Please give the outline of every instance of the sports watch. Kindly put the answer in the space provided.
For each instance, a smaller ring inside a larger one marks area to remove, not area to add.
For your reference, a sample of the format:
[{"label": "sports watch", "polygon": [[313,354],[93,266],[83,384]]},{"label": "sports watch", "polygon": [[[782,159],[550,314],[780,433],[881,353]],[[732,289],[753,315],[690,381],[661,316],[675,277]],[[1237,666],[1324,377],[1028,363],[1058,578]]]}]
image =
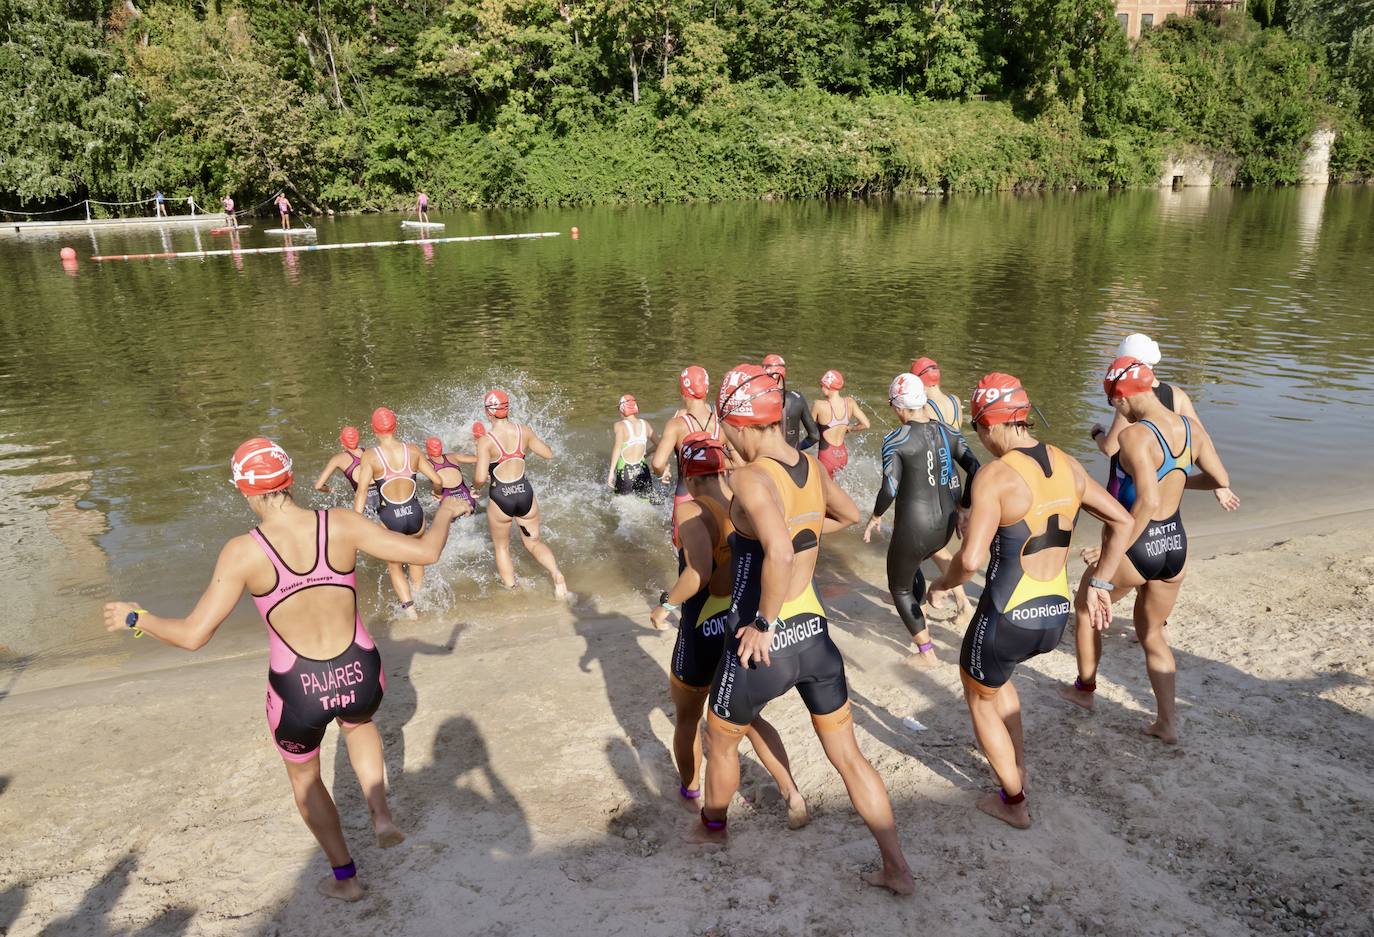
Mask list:
[{"label": "sports watch", "polygon": [[752,624],[755,629],[763,633],[772,633],[779,623],[777,619],[770,620],[759,614],[757,614]]},{"label": "sports watch", "polygon": [[1108,592],[1114,591],[1114,587],[1113,583],[1094,577],[1089,578],[1089,585],[1094,588]]},{"label": "sports watch", "polygon": [[136,638],[143,636],[143,632],[137,628],[137,626],[140,616],[148,613],[146,609],[139,608],[130,612],[126,615],[125,622],[127,628],[132,629]]},{"label": "sports watch", "polygon": [[662,591],[659,599],[659,606],[670,612],[678,610],[680,606],[669,603],[669,591]]}]

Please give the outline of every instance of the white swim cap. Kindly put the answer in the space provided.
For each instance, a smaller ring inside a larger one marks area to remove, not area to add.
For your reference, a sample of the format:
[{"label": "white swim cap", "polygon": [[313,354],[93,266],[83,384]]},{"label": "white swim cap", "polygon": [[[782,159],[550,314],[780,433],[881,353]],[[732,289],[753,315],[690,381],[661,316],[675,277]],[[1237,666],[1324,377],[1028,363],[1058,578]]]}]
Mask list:
[{"label": "white swim cap", "polygon": [[1117,357],[1131,357],[1137,359],[1153,368],[1161,359],[1161,352],[1158,344],[1147,336],[1140,333],[1135,333],[1126,337],[1119,345],[1117,351]]},{"label": "white swim cap", "polygon": [[905,372],[894,378],[890,384],[888,394],[890,403],[898,408],[910,410],[919,410],[927,404],[927,396],[925,387],[920,377],[909,372]]}]

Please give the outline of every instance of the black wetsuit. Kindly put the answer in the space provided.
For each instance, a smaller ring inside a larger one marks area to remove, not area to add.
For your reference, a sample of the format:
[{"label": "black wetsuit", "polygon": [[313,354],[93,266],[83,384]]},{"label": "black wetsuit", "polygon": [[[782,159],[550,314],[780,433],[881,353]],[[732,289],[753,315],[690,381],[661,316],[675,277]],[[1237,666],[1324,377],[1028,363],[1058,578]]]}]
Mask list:
[{"label": "black wetsuit", "polygon": [[820,439],[820,430],[812,415],[810,404],[800,392],[792,390],[785,390],[784,402],[783,431],[788,444],[802,451],[817,444]]},{"label": "black wetsuit", "polygon": [[[893,534],[887,556],[888,586],[901,619],[913,637],[927,627],[920,607],[927,587],[920,565],[948,543],[954,531],[957,507],[968,507],[972,478],[980,465],[961,434],[937,421],[922,422],[910,421],[885,436],[883,447],[883,479],[871,513],[880,518],[895,501],[896,507]],[[968,477],[962,484],[953,463],[957,461]]]}]

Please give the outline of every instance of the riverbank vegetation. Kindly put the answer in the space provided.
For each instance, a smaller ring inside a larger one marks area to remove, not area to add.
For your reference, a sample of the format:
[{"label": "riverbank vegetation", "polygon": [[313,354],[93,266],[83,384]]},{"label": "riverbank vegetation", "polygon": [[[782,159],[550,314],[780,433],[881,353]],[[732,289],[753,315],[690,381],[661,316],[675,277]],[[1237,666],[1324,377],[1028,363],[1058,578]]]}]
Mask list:
[{"label": "riverbank vegetation", "polygon": [[0,207],[37,210],[87,198],[134,202],[158,190],[211,205],[230,193],[246,208],[284,187],[304,209],[395,209],[425,188],[440,206],[573,204],[1153,184],[1166,154],[1218,155],[1244,185],[1297,182],[1307,140],[1319,125],[1335,128],[1332,176],[1363,179],[1374,169],[1374,6],[1334,0],[1261,0],[1244,13],[1167,21],[1131,47],[1106,0],[386,0],[68,0],[0,0]]}]

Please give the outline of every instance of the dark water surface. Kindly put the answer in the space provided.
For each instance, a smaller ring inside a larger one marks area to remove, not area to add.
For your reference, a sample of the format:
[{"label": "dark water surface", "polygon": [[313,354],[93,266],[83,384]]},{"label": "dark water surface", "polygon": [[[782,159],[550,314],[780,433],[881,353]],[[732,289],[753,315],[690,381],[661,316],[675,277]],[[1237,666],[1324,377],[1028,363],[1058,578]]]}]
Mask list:
[{"label": "dark water surface", "polygon": [[[244,437],[268,433],[294,453],[302,493],[331,454],[342,422],[364,427],[372,407],[385,403],[400,413],[402,434],[418,442],[433,432],[466,449],[484,388],[511,388],[516,418],[531,422],[556,447],[556,464],[530,463],[551,539],[577,592],[602,594],[656,588],[669,572],[662,508],[613,501],[602,485],[617,397],[630,391],[658,427],[676,408],[675,375],[684,363],[704,363],[715,379],[734,362],[777,350],[788,357],[793,383],[812,395],[823,370],[837,367],[885,426],[885,384],[919,354],[939,360],[949,389],[964,397],[985,370],[1008,370],[1022,379],[1050,422],[1043,436],[1105,469],[1086,435],[1092,421],[1107,418],[1100,377],[1120,337],[1139,329],[1164,347],[1161,376],[1191,392],[1245,500],[1242,516],[1221,519],[1207,496],[1190,497],[1190,529],[1256,526],[1374,505],[1366,467],[1374,445],[1374,189],[1339,188],[1261,191],[1200,190],[836,204],[819,202],[447,215],[445,235],[561,230],[558,239],[96,264],[87,255],[228,246],[202,230],[0,238],[0,572],[9,613],[0,622],[0,664],[12,672],[49,658],[109,653],[115,641],[99,632],[99,603],[116,594],[180,615],[196,600],[221,542],[252,521],[228,480],[228,456]],[[424,599],[471,618],[546,600],[544,581],[527,597],[496,596],[484,521],[463,523]],[[855,438],[846,485],[866,509],[877,485],[879,432]],[[395,215],[322,221],[318,243],[401,237]],[[241,608],[217,647],[246,647],[254,625]],[[363,596],[371,612],[391,594],[365,566]],[[56,259],[65,243],[83,257],[74,277]],[[241,236],[243,248],[281,243],[255,230]],[[838,551],[878,551],[841,535]],[[522,576],[538,571],[517,549]]]}]

